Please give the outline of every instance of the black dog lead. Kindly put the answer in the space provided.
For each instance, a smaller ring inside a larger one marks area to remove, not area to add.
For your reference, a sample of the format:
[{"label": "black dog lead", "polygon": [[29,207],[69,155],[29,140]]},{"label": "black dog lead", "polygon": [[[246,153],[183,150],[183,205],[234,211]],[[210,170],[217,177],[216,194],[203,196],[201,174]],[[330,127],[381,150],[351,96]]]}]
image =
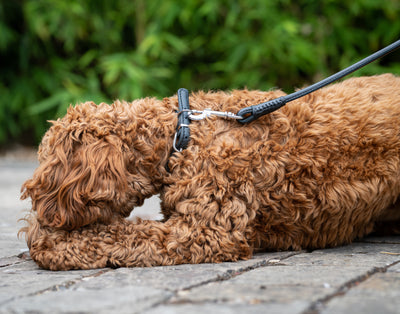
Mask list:
[{"label": "black dog lead", "polygon": [[[354,64],[321,81],[303,89],[288,95],[284,96],[256,105],[241,109],[236,115],[229,112],[219,112],[206,109],[203,111],[190,110],[188,89],[180,88],[177,93],[179,106],[178,117],[178,123],[173,143],[173,147],[176,152],[180,152],[187,147],[190,139],[190,130],[189,126],[191,120],[200,120],[211,115],[215,115],[238,120],[242,124],[251,122],[264,115],[277,110],[282,107],[287,103],[311,93],[329,84],[342,78],[347,75],[392,52],[400,47],[400,40],[397,41]],[[194,115],[200,113],[200,115]]]},{"label": "black dog lead", "polygon": [[242,124],[251,122],[264,115],[279,109],[287,103],[311,93],[329,84],[342,78],[347,75],[388,54],[392,52],[400,47],[400,40],[399,40],[376,52],[356,63],[342,70],[323,80],[303,89],[288,95],[277,98],[260,104],[242,109],[236,114],[243,117],[243,119],[237,120]]}]

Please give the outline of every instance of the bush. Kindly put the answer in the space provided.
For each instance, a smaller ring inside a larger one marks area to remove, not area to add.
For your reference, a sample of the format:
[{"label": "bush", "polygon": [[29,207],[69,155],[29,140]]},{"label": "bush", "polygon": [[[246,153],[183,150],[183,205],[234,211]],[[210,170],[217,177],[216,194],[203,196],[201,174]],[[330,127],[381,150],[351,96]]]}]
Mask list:
[{"label": "bush", "polygon": [[[398,39],[400,31],[400,3],[396,0],[355,0],[346,2],[337,0],[238,0],[234,1],[200,0],[177,1],[171,0],[113,0],[23,0],[19,1],[4,1],[0,3],[0,94],[0,144],[5,144],[29,135],[31,140],[38,141],[49,124],[45,121],[63,115],[69,105],[88,100],[109,102],[117,98],[129,100],[146,96],[169,97],[180,87],[191,89],[231,89],[235,88],[266,89],[277,86],[289,91],[327,76]],[[400,73],[399,51],[359,71],[354,75],[365,75],[385,72]]]}]

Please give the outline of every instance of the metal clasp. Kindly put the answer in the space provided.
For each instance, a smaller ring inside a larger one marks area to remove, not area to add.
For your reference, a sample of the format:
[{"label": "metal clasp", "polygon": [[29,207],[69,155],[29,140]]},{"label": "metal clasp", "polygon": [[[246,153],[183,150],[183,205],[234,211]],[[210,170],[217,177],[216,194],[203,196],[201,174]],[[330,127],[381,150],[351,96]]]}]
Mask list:
[{"label": "metal clasp", "polygon": [[177,138],[177,131],[174,136],[173,143],[173,148],[176,152],[180,152],[184,149],[181,148],[179,150],[176,146]]},{"label": "metal clasp", "polygon": [[214,111],[208,108],[201,111],[197,110],[190,110],[189,117],[190,120],[194,120],[197,121],[202,120],[213,115],[220,117],[231,119],[237,119],[235,120],[243,119],[243,117],[235,114],[231,112],[226,112]]}]

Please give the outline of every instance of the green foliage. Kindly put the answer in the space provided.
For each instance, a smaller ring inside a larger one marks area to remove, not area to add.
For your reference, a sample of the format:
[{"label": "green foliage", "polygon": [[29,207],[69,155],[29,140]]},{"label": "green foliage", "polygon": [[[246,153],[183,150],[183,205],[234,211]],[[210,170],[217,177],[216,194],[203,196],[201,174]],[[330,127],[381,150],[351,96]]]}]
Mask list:
[{"label": "green foliage", "polygon": [[[89,100],[109,102],[117,98],[129,100],[147,96],[163,97],[172,95],[180,87],[191,89],[231,89],[235,88],[266,89],[279,86],[288,92],[329,75],[396,40],[400,31],[400,2],[396,0],[354,0],[350,1],[328,0],[186,0],[113,0],[21,0],[0,2],[0,145],[30,134],[32,140],[38,141],[48,125],[46,120],[62,116],[69,105]],[[385,72],[400,73],[400,58],[397,52],[359,71],[354,75],[365,75]]]}]

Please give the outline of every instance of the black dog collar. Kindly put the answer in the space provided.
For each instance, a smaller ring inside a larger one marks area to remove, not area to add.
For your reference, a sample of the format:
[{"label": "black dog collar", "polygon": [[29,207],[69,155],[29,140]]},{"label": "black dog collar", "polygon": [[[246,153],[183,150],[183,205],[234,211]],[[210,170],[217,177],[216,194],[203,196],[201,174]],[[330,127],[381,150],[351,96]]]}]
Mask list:
[{"label": "black dog collar", "polygon": [[187,148],[190,138],[190,127],[189,129],[190,121],[189,117],[190,111],[189,98],[189,94],[188,90],[184,88],[180,88],[177,92],[178,100],[178,122],[174,139],[173,147],[175,151],[179,152],[186,148]]}]

